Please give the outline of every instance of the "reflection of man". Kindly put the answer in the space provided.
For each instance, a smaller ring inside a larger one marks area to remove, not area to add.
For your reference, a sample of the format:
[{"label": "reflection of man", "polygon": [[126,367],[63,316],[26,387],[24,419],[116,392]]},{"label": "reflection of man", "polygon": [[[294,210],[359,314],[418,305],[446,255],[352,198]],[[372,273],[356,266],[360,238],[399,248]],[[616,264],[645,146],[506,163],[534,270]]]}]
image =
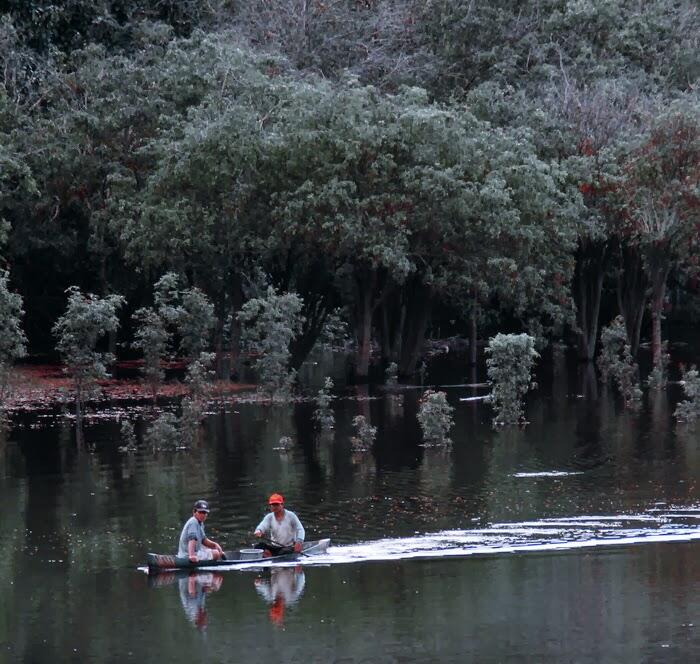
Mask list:
[{"label": "reflection of man", "polygon": [[211,573],[194,573],[178,580],[180,597],[183,608],[187,617],[198,629],[203,630],[207,627],[208,618],[206,606],[206,595],[219,590],[223,582],[223,575]]},{"label": "reflection of man", "polygon": [[218,560],[223,556],[223,551],[219,544],[207,538],[204,531],[204,524],[209,512],[208,503],[204,500],[197,500],[194,505],[192,515],[185,524],[180,534],[178,553],[178,557],[188,557],[193,564],[199,561]]},{"label": "reflection of man", "polygon": [[271,622],[278,625],[282,625],[284,617],[285,608],[294,604],[301,598],[305,585],[305,576],[301,564],[291,568],[276,568],[271,571],[269,579],[261,577],[255,579],[255,586],[258,593],[270,606],[268,614]]}]

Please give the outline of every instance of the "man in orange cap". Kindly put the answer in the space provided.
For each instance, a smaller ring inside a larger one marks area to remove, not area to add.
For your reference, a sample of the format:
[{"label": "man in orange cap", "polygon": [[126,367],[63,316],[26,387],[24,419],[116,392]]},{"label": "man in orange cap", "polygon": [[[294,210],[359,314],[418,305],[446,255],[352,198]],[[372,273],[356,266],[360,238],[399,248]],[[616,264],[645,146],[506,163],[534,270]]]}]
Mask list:
[{"label": "man in orange cap", "polygon": [[267,555],[283,553],[285,549],[292,550],[297,553],[301,552],[305,535],[305,531],[300,521],[294,512],[285,509],[283,496],[274,492],[268,500],[271,512],[264,517],[257,527],[254,534],[259,538],[265,536],[271,541],[265,545]]}]

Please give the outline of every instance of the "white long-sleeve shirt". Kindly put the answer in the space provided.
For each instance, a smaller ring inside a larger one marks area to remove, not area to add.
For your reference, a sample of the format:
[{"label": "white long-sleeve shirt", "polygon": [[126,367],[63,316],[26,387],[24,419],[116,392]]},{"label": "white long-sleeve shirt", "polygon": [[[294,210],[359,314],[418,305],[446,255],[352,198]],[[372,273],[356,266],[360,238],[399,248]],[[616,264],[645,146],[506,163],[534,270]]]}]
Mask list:
[{"label": "white long-sleeve shirt", "polygon": [[285,509],[283,518],[278,521],[273,513],[268,513],[257,526],[255,530],[261,532],[274,542],[282,546],[291,546],[296,542],[303,542],[305,537],[305,531],[300,521],[294,512]]}]

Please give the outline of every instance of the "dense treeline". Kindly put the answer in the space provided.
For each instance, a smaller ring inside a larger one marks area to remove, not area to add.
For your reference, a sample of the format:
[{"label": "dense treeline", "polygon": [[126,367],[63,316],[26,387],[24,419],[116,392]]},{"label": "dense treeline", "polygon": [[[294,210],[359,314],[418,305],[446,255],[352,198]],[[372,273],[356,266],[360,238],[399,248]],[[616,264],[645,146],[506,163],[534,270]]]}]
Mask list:
[{"label": "dense treeline", "polygon": [[300,296],[304,324],[292,343],[291,366],[302,363],[332,313],[341,308],[357,343],[357,374],[368,375],[371,342],[378,341],[382,359],[405,375],[414,372],[435,311],[476,336],[480,329],[495,330],[504,319],[544,340],[574,335],[582,359],[594,358],[601,322],[601,304],[609,295],[609,317],[621,312],[633,355],[645,324],[651,332],[655,364],[664,361],[661,321],[670,308],[669,286],[689,305],[697,295],[699,220],[700,14],[693,0],[524,0],[520,1],[260,0],[238,3],[221,0],[6,0],[0,3],[0,211],[4,262],[13,288],[23,296],[30,349],[51,347],[50,329],[65,307],[66,289],[74,285],[102,296],[117,293],[126,297],[123,319],[152,301],[153,285],[170,270],[207,295],[215,309],[214,350],[236,349],[240,335],[238,314],[246,301],[272,288]]}]

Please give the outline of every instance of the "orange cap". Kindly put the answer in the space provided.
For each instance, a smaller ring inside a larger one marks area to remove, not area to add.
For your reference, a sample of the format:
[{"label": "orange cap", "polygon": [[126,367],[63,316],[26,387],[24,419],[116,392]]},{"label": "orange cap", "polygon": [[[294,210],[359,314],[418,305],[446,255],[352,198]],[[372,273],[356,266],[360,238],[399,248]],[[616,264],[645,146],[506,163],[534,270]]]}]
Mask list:
[{"label": "orange cap", "polygon": [[268,504],[273,504],[278,503],[282,504],[284,503],[284,499],[282,495],[275,493],[269,497]]}]

